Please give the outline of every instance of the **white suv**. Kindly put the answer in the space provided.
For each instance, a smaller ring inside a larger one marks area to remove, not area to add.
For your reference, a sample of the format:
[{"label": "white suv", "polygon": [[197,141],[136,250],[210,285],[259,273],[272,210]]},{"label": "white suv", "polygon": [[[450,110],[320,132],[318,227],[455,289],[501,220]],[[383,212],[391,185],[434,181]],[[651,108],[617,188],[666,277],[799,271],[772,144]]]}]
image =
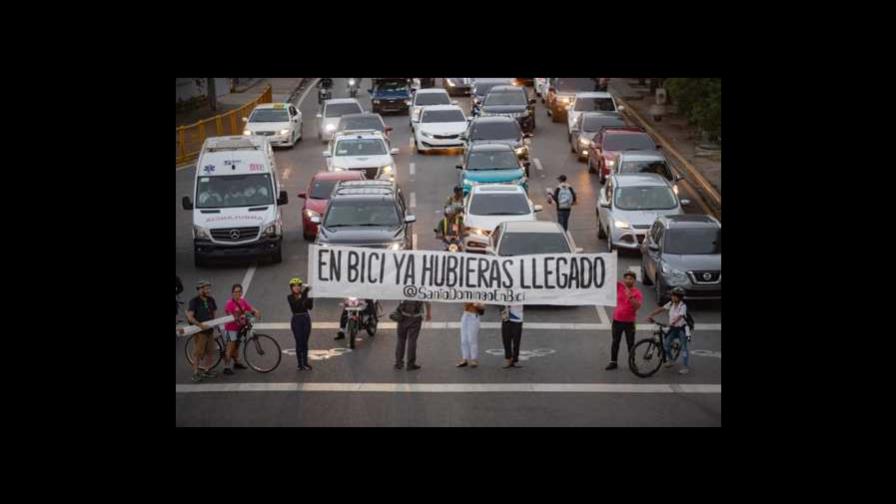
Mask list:
[{"label": "white suv", "polygon": [[399,153],[399,148],[390,148],[387,140],[380,131],[372,130],[368,131],[356,131],[346,134],[337,135],[332,141],[328,150],[322,152],[327,161],[328,171],[356,170],[364,172],[366,178],[370,180],[383,179],[395,182],[396,166],[392,156]]},{"label": "white suv", "polygon": [[272,145],[291,147],[302,138],[303,121],[302,114],[295,106],[289,103],[268,103],[257,105],[248,118],[242,118],[245,123],[243,134],[247,136],[253,135],[266,136]]},{"label": "white suv", "polygon": [[518,185],[502,184],[484,184],[473,186],[466,200],[464,210],[464,220],[465,230],[463,242],[464,250],[471,253],[484,253],[490,243],[489,238],[496,227],[503,222],[530,221],[536,221],[536,212],[542,211],[542,205],[534,205],[528,197],[524,188]]}]

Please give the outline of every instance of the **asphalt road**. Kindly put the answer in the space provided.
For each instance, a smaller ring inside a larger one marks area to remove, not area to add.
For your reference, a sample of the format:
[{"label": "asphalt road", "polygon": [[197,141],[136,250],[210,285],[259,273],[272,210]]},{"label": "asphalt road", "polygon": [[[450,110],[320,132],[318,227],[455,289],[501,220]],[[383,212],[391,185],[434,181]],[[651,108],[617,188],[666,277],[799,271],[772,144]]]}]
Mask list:
[{"label": "asphalt road", "polygon": [[[610,307],[526,307],[522,343],[524,368],[504,370],[497,309],[490,308],[482,319],[479,369],[453,367],[460,358],[458,323],[463,309],[458,305],[434,303],[433,322],[425,327],[418,344],[419,371],[394,371],[395,323],[382,322],[376,338],[363,338],[352,352],[343,341],[333,341],[341,312],[336,299],[316,299],[310,343],[313,371],[295,370],[294,340],[288,326],[290,314],[286,300],[288,279],[296,275],[306,278],[308,244],[302,236],[299,193],[305,191],[313,173],[325,169],[322,143],[317,140],[317,101],[314,87],[299,105],[304,117],[304,139],[291,149],[276,149],[278,168],[290,201],[282,208],[285,233],[282,264],[239,262],[198,269],[193,266],[190,212],[181,209],[181,197],[193,191],[194,168],[176,171],[176,271],[185,284],[184,302],[194,295],[193,284],[201,278],[212,281],[212,294],[223,308],[232,283],[243,282],[247,299],[263,312],[258,331],[274,336],[286,353],[278,369],[265,375],[249,370],[192,384],[181,338],[176,342],[176,426],[721,426],[721,316],[719,303],[688,303],[698,325],[691,344],[691,374],[683,376],[665,368],[649,379],[638,378],[627,369],[625,344],[620,351],[620,369],[605,372],[610,346]],[[539,100],[536,110],[537,125],[530,149],[533,162],[529,194],[534,203],[546,206],[539,219],[556,219],[554,207],[545,203],[545,188],[556,186],[556,176],[566,173],[580,200],[572,213],[569,227],[577,244],[588,252],[607,252],[606,241],[597,239],[595,211],[598,181],[569,150],[565,123],[552,123]],[[459,155],[414,153],[407,114],[384,116],[396,148],[397,178],[418,221],[413,225],[417,249],[440,249],[432,230],[440,216],[441,206],[458,179]],[[649,336],[646,313],[657,305],[654,289],[638,284],[645,297],[637,339]],[[618,274],[640,265],[640,255],[624,252],[619,258]],[[358,99],[369,110],[368,79],[364,79]],[[344,80],[335,79],[334,97],[347,97]],[[469,98],[457,97],[459,104],[469,112]],[[383,308],[387,314],[398,302],[385,300]],[[700,213],[695,204],[687,211]]]}]

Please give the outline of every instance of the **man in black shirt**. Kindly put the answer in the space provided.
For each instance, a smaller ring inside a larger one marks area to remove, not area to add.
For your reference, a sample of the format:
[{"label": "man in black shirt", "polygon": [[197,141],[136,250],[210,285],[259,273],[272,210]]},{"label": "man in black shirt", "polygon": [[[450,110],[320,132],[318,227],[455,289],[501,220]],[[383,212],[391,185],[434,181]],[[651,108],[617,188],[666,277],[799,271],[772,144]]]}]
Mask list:
[{"label": "man in black shirt", "polygon": [[208,377],[213,377],[218,374],[210,370],[200,372],[199,367],[200,359],[204,360],[207,368],[210,364],[210,350],[215,346],[212,342],[213,328],[202,323],[214,319],[217,306],[214,298],[209,295],[211,283],[202,279],[197,284],[198,295],[190,300],[187,314],[187,318],[190,323],[199,327],[203,330],[193,336],[194,343],[193,376],[193,382],[199,382]]}]

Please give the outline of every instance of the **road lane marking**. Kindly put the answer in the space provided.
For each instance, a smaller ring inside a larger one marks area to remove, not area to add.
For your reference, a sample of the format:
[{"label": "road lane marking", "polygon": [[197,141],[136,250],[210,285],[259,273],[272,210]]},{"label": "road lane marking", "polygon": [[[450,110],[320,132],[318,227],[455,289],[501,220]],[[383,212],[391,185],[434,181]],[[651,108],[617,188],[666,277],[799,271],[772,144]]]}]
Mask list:
[{"label": "road lane marking", "polygon": [[594,305],[599,318],[602,328],[610,328],[611,326],[610,320],[608,315],[604,306],[598,305]]},{"label": "road lane marking", "polygon": [[417,243],[417,233],[413,233],[412,238],[412,249],[414,250],[418,250]]},{"label": "road lane marking", "polygon": [[176,168],[176,171],[181,171],[187,169],[193,168],[195,167],[195,163],[190,163],[192,164],[189,164],[179,167]]},{"label": "road lane marking", "polygon": [[409,162],[409,172],[410,176],[414,176],[415,174],[415,163],[411,162],[410,164]]},{"label": "road lane marking", "polygon": [[512,392],[535,393],[616,393],[675,394],[721,394],[721,384],[661,384],[629,383],[331,383],[282,383],[188,384],[176,384],[176,393],[253,392],[367,392],[390,393],[477,393],[494,392],[505,393]]},{"label": "road lane marking", "polygon": [[282,178],[284,180],[288,180],[291,173],[291,168],[287,168],[283,171]]},{"label": "road lane marking", "polygon": [[408,146],[411,148],[413,148],[414,143],[413,142],[413,134],[410,138],[409,136]]},{"label": "road lane marking", "polygon": [[249,289],[250,284],[255,273],[257,265],[253,263],[249,268],[244,276],[243,280],[241,284],[243,289],[242,294],[243,297],[246,297]]},{"label": "road lane marking", "polygon": [[315,79],[308,87],[303,93],[299,99],[297,105],[300,109],[302,103],[312,88],[314,88],[319,79],[320,78],[315,78]]},{"label": "road lane marking", "polygon": [[410,202],[409,204],[410,208],[416,208],[416,197],[415,192],[411,192],[410,195]]},{"label": "road lane marking", "polygon": [[[608,323],[586,323],[524,322],[524,330],[582,331],[609,331],[612,326]],[[260,330],[291,330],[290,322],[258,322],[253,328]],[[449,322],[423,322],[423,329],[458,329],[462,326],[460,322]],[[312,329],[339,329],[339,322],[322,322],[312,321]],[[696,324],[695,331],[721,331],[721,324]],[[480,329],[500,329],[502,325],[498,322],[480,322]],[[392,322],[379,322],[377,328],[382,329],[396,329],[398,323]],[[655,328],[655,324],[636,324],[636,330],[641,331],[649,331]]]},{"label": "road lane marking", "polygon": [[539,159],[538,158],[534,158],[533,161],[537,170],[540,171],[544,170],[543,169],[542,165]]}]

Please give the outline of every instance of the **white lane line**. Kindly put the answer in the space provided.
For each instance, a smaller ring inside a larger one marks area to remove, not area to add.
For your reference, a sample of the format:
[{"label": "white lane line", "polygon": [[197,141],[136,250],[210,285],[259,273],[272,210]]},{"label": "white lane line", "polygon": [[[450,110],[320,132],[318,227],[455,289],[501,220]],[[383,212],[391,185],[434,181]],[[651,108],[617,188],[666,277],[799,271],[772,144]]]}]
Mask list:
[{"label": "white lane line", "polygon": [[179,167],[176,168],[176,171],[181,171],[187,169],[193,168],[195,167],[195,163],[191,164],[189,164]]},{"label": "white lane line", "polygon": [[409,172],[410,176],[414,176],[415,174],[415,163],[411,162],[410,164],[409,162]]},{"label": "white lane line", "polygon": [[242,296],[246,297],[253,277],[256,270],[257,265],[253,264],[249,268],[244,276],[242,283],[241,283],[243,290]]},{"label": "white lane line", "polygon": [[416,208],[416,197],[415,192],[411,192],[410,195],[410,202],[409,204],[410,208]]},{"label": "white lane line", "polygon": [[[550,323],[524,322],[524,330],[583,331],[605,331],[611,328],[611,324],[577,323]],[[279,323],[275,322],[259,322],[253,326],[259,330],[290,330],[290,323],[286,322]],[[424,322],[423,329],[457,329],[461,328],[461,322]],[[318,322],[312,320],[312,329],[339,329],[339,322]],[[721,331],[721,324],[696,324],[695,330],[716,331]],[[498,322],[481,322],[480,329],[500,329],[502,325]],[[378,329],[396,329],[397,325],[395,322],[379,322]],[[637,324],[635,328],[639,331],[648,331],[654,328],[654,324]]]},{"label": "white lane line", "polygon": [[320,78],[316,78],[308,87],[303,93],[299,99],[297,105],[300,109],[302,103],[312,88],[314,88],[319,79]]},{"label": "white lane line", "polygon": [[282,178],[284,180],[288,180],[291,173],[291,168],[287,168],[283,171]]},{"label": "white lane line", "polygon": [[543,171],[543,168],[541,163],[539,159],[538,158],[534,158],[533,161],[537,170],[539,171]]},{"label": "white lane line", "polygon": [[601,327],[604,328],[611,328],[611,323],[609,317],[604,306],[598,305],[594,305],[599,318]]},{"label": "white lane line", "polygon": [[482,393],[486,392],[563,393],[635,393],[658,394],[721,394],[721,384],[655,384],[611,383],[426,383],[280,383],[191,384],[176,384],[176,393],[252,392],[368,392],[391,393]]},{"label": "white lane line", "polygon": [[417,241],[417,233],[413,233],[412,238],[412,246],[413,250],[418,250]]},{"label": "white lane line", "polygon": [[411,136],[410,138],[409,136],[408,146],[411,148],[413,148],[413,136]]}]

